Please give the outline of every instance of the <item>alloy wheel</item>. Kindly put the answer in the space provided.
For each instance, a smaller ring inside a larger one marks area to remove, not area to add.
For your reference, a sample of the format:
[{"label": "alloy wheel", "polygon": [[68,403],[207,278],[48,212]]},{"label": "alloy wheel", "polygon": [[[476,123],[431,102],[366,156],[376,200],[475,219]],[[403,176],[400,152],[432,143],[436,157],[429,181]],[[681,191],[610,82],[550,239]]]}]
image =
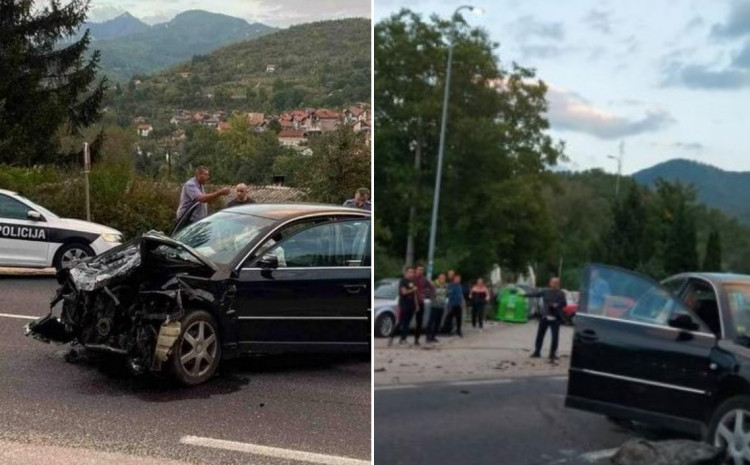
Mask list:
[{"label": "alloy wheel", "polygon": [[185,331],[180,346],[180,362],[185,372],[194,377],[199,377],[205,374],[211,367],[216,359],[218,347],[215,329],[206,321],[200,320],[192,323]]},{"label": "alloy wheel", "polygon": [[74,247],[64,252],[61,258],[61,264],[63,268],[67,268],[74,265],[83,259],[90,255],[84,250],[80,248]]},{"label": "alloy wheel", "polygon": [[391,335],[394,329],[394,320],[392,317],[385,315],[380,321],[379,329],[382,336],[387,337]]},{"label": "alloy wheel", "polygon": [[726,413],[721,419],[716,430],[714,437],[714,446],[726,449],[726,459],[725,463],[735,465],[746,465],[750,464],[750,412],[743,409],[733,409]]}]

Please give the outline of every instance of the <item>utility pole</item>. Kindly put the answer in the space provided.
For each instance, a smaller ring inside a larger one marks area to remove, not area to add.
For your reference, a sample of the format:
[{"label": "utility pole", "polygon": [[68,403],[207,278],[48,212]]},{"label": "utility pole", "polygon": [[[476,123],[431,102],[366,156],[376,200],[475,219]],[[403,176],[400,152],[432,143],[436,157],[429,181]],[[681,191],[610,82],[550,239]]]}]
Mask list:
[{"label": "utility pole", "polygon": [[89,183],[90,161],[89,144],[86,142],[84,142],[84,172],[85,194],[85,201],[86,217],[87,221],[91,221],[90,208],[90,190]]},{"label": "utility pole", "polygon": [[618,164],[618,168],[615,188],[616,198],[619,198],[619,191],[620,179],[622,176],[622,164],[624,156],[624,141],[621,141],[619,145],[619,155],[620,156],[616,157],[612,155],[608,155],[607,158],[611,159],[616,160]]}]

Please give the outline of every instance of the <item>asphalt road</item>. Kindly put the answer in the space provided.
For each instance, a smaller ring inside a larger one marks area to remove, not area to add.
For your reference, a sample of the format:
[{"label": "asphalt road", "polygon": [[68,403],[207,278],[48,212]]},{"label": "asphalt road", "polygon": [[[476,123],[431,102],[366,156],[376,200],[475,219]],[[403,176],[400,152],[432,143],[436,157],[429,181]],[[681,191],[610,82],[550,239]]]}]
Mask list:
[{"label": "asphalt road", "polygon": [[[57,283],[51,278],[0,278],[0,444],[21,444],[53,446],[62,450],[72,447],[153,458],[153,464],[169,459],[197,464],[297,464],[312,460],[327,463],[357,464],[371,459],[371,378],[369,361],[360,356],[276,356],[249,358],[220,367],[221,373],[206,384],[191,388],[170,387],[152,376],[130,377],[113,364],[82,360],[72,363],[64,361],[68,347],[44,344],[24,336],[21,328],[29,321],[8,315],[43,316]],[[56,464],[53,456],[44,463]],[[84,452],[74,451],[82,460]],[[230,447],[230,452],[216,447]]]},{"label": "asphalt road", "polygon": [[600,416],[564,408],[566,377],[527,378],[406,385],[375,388],[375,464],[390,465],[437,465],[474,464],[550,465],[555,464],[577,465],[607,463],[614,449],[633,436],[661,439],[667,438],[663,432],[623,428]]}]

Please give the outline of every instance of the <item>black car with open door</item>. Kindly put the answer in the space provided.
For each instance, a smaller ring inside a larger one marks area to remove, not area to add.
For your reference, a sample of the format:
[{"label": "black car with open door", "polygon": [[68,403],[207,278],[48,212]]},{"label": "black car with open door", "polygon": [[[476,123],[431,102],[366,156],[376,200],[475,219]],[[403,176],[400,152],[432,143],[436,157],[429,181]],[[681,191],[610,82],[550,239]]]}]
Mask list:
[{"label": "black car with open door", "polygon": [[[600,265],[591,265],[586,269],[576,321],[566,401],[566,406],[599,413],[616,418],[638,421],[694,435],[726,449],[729,463],[750,464],[750,276],[729,274],[687,273],[671,277],[660,283],[631,271]],[[623,310],[621,302],[628,302],[629,306]]]},{"label": "black car with open door", "polygon": [[134,372],[166,370],[184,384],[200,384],[214,373],[220,361],[247,353],[369,351],[370,343],[371,220],[368,211],[327,205],[295,204],[253,204],[225,209],[179,230],[171,237],[153,231],[58,274],[61,286],[52,302],[50,315],[27,325],[27,334],[46,342],[72,343],[89,349],[123,355]]}]

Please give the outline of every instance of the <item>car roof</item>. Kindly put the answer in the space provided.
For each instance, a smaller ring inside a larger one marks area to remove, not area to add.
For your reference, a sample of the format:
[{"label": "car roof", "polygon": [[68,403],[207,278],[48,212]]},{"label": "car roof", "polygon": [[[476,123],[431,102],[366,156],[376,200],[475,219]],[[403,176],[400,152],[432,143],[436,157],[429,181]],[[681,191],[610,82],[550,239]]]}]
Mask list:
[{"label": "car roof", "polygon": [[692,273],[682,273],[674,277],[701,278],[712,282],[718,284],[738,283],[745,284],[750,284],[750,275],[731,273],[709,273],[696,272]]},{"label": "car roof", "polygon": [[276,220],[283,220],[303,216],[320,214],[324,214],[336,215],[340,214],[351,215],[370,216],[370,212],[366,210],[354,208],[333,205],[306,203],[295,203],[291,204],[250,204],[231,207],[222,211],[226,211],[258,216]]},{"label": "car roof", "polygon": [[18,195],[16,192],[4,189],[0,189],[0,194],[10,195],[13,196]]}]

